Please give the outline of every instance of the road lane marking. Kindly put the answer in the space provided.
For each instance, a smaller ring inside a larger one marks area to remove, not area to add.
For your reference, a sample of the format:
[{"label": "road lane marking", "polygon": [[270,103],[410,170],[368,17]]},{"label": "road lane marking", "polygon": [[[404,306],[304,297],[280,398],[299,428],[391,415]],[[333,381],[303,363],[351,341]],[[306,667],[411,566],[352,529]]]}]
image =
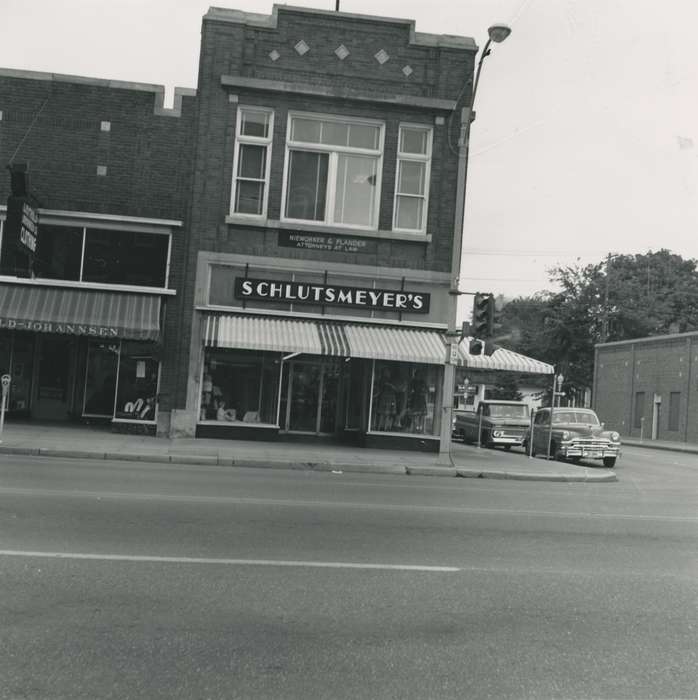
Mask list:
[{"label": "road lane marking", "polygon": [[325,562],[282,560],[218,558],[155,556],[145,555],[125,555],[63,552],[49,552],[14,550],[0,550],[0,556],[67,559],[80,560],[116,561],[155,563],[212,564],[242,566],[302,567],[309,568],[351,569],[374,570],[411,571],[449,573],[461,571],[458,567],[390,564],[380,564],[345,562]]},{"label": "road lane marking", "polygon": [[415,504],[411,505],[341,501],[301,500],[174,494],[83,491],[79,490],[0,487],[0,494],[28,496],[33,497],[68,497],[87,498],[99,500],[120,499],[139,501],[158,501],[186,503],[201,503],[237,505],[293,507],[342,508],[362,510],[378,510],[402,512],[424,512],[478,515],[498,515],[544,517],[555,517],[569,519],[631,520],[661,522],[683,522],[694,523],[698,522],[698,516],[684,516],[587,512],[573,512],[538,510],[495,508],[482,508],[463,506],[435,506]]}]

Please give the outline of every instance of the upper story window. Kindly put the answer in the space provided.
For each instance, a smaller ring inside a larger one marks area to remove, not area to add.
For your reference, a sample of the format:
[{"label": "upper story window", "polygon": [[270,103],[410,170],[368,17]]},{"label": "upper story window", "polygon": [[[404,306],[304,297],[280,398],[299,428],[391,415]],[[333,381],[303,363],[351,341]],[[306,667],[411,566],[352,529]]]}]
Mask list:
[{"label": "upper story window", "polygon": [[169,235],[126,230],[119,230],[40,224],[37,248],[34,267],[37,277],[85,282],[166,288],[167,279],[170,239]]},{"label": "upper story window", "polygon": [[377,230],[379,206],[384,134],[384,125],[380,122],[341,117],[301,114],[289,114],[282,209],[284,219]]},{"label": "upper story window", "polygon": [[266,216],[269,183],[269,169],[273,129],[273,112],[259,108],[245,107],[240,106],[238,110],[236,133],[236,148],[234,157],[231,208],[233,214],[262,217]]},{"label": "upper story window", "polygon": [[402,124],[399,132],[393,226],[394,230],[418,232],[426,232],[432,143],[432,128],[423,126]]}]

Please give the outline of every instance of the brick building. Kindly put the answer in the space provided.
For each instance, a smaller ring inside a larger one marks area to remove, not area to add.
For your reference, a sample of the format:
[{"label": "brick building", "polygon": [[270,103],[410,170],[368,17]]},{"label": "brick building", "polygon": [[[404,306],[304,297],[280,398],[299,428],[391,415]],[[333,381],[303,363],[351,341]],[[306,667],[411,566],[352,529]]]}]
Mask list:
[{"label": "brick building", "polygon": [[692,332],[600,344],[596,346],[594,371],[593,404],[600,418],[607,426],[626,436],[682,442],[698,442],[698,333]]},{"label": "brick building", "polygon": [[[412,21],[279,6],[268,16],[212,7],[203,18],[197,90],[177,90],[174,109],[163,109],[163,88],[87,78],[0,70],[0,161],[12,164],[14,193],[0,177],[0,221],[4,220],[0,278],[0,371],[12,374],[10,413],[41,418],[101,419],[147,426],[158,434],[273,439],[315,439],[436,450],[448,440],[454,364],[471,364],[466,350],[448,346],[444,333],[454,321],[459,264],[466,154],[462,139],[478,47],[470,38],[418,33]],[[21,208],[39,220],[35,251],[27,250],[16,215]],[[24,163],[31,182],[26,197],[21,191]],[[487,368],[497,370],[496,353]]]},{"label": "brick building", "polygon": [[185,247],[184,230],[190,186],[190,169],[180,165],[190,161],[193,147],[194,91],[179,90],[173,109],[163,109],[163,87],[72,76],[0,69],[0,162],[12,166],[13,175],[0,177],[0,373],[10,374],[9,416],[49,420],[113,421],[125,428],[134,423],[155,433],[158,396],[162,413],[170,409],[174,396],[174,362],[165,361],[166,350],[175,344],[181,311],[176,290],[180,288]]},{"label": "brick building", "polygon": [[277,6],[269,17],[211,7],[203,21],[198,91],[197,142],[183,305],[193,309],[191,323],[182,326],[183,353],[189,363],[172,418],[172,434],[230,437],[316,436],[368,444],[403,444],[438,450],[446,349],[442,335],[448,324],[459,160],[460,102],[470,89],[476,48],[472,39],[419,34],[410,21]]}]

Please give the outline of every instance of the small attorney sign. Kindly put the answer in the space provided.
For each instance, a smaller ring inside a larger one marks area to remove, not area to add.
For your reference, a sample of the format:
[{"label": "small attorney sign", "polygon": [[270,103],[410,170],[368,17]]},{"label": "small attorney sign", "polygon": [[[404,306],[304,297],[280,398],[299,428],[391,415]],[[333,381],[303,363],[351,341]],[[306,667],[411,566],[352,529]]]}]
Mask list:
[{"label": "small attorney sign", "polygon": [[235,297],[241,300],[282,301],[297,304],[326,305],[369,309],[373,310],[418,313],[429,313],[430,293],[402,290],[391,290],[315,283],[293,282],[263,279],[235,278]]}]

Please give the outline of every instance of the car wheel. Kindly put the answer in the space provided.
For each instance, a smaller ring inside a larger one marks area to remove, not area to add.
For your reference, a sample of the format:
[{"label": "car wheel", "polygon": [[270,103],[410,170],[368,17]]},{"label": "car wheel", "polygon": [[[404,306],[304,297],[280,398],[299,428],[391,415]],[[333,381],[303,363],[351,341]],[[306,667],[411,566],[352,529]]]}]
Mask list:
[{"label": "car wheel", "polygon": [[505,450],[509,451],[511,449],[511,445],[505,445],[504,448]]},{"label": "car wheel", "polygon": [[491,441],[490,441],[486,432],[481,433],[480,442],[481,447],[490,448],[492,447]]},{"label": "car wheel", "polygon": [[579,464],[581,461],[581,457],[577,456],[573,457],[571,457],[570,460],[573,464]]},{"label": "car wheel", "polygon": [[609,468],[613,468],[615,465],[616,461],[616,457],[604,457],[603,460],[604,467]]}]

